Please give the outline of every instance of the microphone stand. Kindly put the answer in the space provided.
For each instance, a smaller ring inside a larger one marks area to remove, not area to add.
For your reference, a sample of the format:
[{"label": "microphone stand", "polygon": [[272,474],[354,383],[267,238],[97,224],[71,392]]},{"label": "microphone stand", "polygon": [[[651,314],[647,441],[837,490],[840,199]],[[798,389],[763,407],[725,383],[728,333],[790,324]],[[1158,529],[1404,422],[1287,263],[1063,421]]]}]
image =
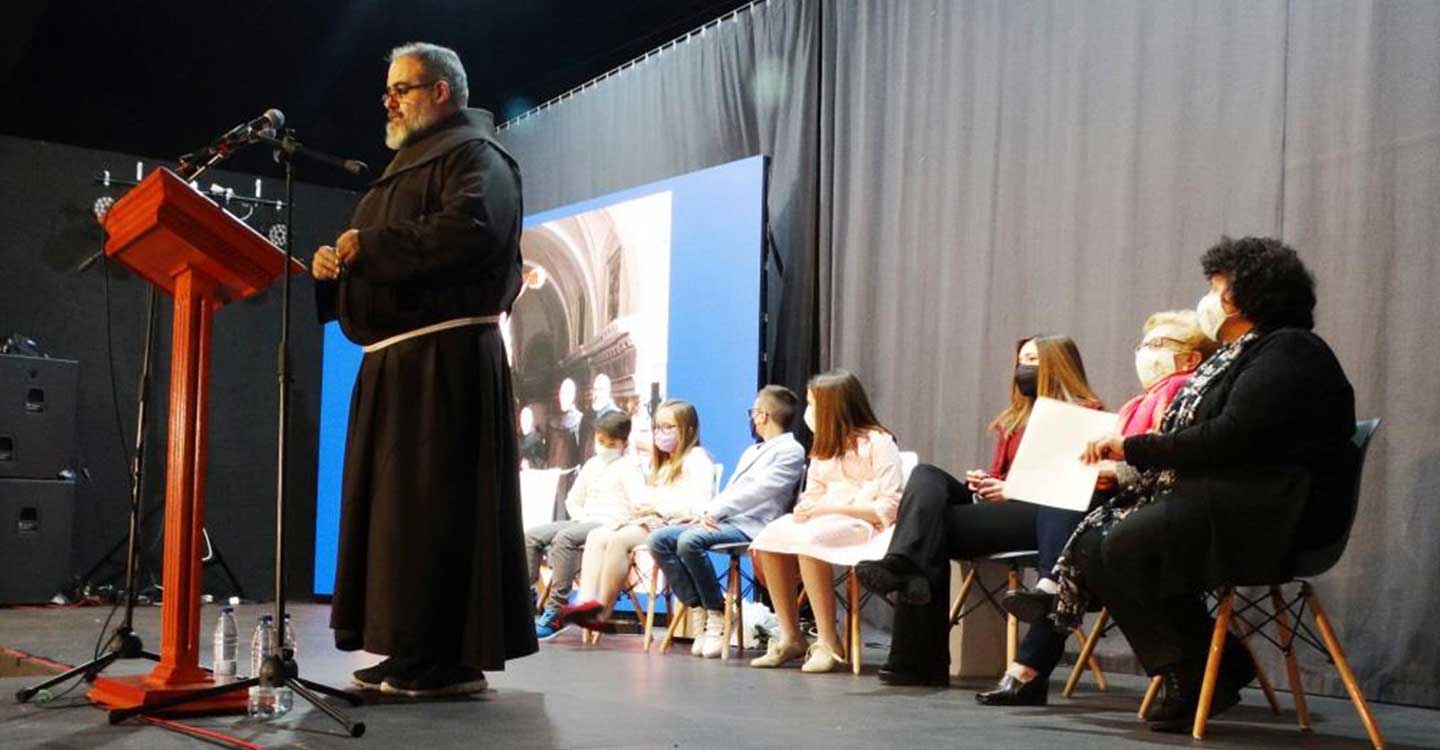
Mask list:
[{"label": "microphone stand", "polygon": [[15,695],[17,702],[24,703],[42,691],[76,677],[90,681],[117,660],[142,658],[158,662],[161,656],[146,650],[133,628],[139,556],[145,516],[142,496],[147,434],[146,425],[154,355],[153,346],[157,324],[157,291],[151,284],[147,303],[145,340],[137,401],[136,434],[130,474],[131,485],[128,517],[128,547],[126,556],[124,616],[108,641],[105,654],[33,686],[21,689]]},{"label": "microphone stand", "polygon": [[[295,155],[303,156],[352,171],[346,160],[303,147],[293,137],[293,133],[288,130],[282,139],[256,133],[253,140],[274,146],[276,158],[285,164],[286,237],[282,284],[282,301],[277,384],[279,398],[278,407],[275,566],[275,627],[270,656],[263,661],[258,674],[242,680],[144,706],[110,711],[109,722],[114,725],[134,716],[151,714],[220,694],[257,686],[269,688],[286,687],[344,727],[351,737],[360,737],[367,731],[364,722],[352,721],[318,694],[335,697],[357,707],[365,702],[360,696],[299,677],[298,667],[293,650],[284,648],[286,595],[284,562],[285,556],[284,522],[286,501],[287,445],[290,385],[293,379],[290,362],[289,337],[291,298],[291,266],[293,262]],[[202,170],[219,161],[213,157]],[[353,161],[363,171],[364,165]]]}]

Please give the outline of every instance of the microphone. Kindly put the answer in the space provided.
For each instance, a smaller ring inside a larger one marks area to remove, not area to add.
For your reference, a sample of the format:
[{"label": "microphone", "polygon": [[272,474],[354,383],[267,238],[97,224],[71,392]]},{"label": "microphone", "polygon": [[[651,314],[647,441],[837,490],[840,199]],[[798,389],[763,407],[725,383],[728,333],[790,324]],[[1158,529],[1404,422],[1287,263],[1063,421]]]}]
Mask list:
[{"label": "microphone", "polygon": [[221,137],[220,141],[231,144],[248,142],[256,135],[265,135],[273,138],[283,127],[285,120],[284,114],[279,109],[271,108],[260,116],[248,122],[237,126]]},{"label": "microphone", "polygon": [[[92,212],[97,222],[103,227],[106,216],[117,200],[107,195],[97,199],[92,206]],[[89,255],[80,261],[72,270],[77,273],[85,271],[97,262],[104,255],[104,250],[102,249]]]},{"label": "microphone", "polygon": [[285,121],[284,115],[279,109],[271,108],[255,119],[238,125],[226,132],[206,147],[198,151],[183,155],[178,159],[182,177],[192,179],[204,170],[206,164],[217,157],[224,159],[236,148],[254,143],[263,138],[273,139],[283,126]]}]

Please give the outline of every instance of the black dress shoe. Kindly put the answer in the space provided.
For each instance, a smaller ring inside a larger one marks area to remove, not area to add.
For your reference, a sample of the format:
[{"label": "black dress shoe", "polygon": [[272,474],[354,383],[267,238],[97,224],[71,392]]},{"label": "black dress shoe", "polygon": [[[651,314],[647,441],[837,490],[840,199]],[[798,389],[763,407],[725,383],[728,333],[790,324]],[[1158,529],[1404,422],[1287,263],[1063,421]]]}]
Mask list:
[{"label": "black dress shoe", "polygon": [[902,569],[914,567],[888,556],[881,560],[862,561],[855,566],[855,573],[861,584],[870,591],[881,596],[888,596],[893,593],[898,603],[913,606],[922,606],[930,603],[932,595],[928,581],[916,572]]},{"label": "black dress shoe", "polygon": [[919,673],[896,669],[887,665],[878,670],[878,677],[882,683],[892,686],[948,686],[950,681],[948,674],[926,675]]},{"label": "black dress shoe", "polygon": [[1007,592],[1001,599],[1001,607],[1021,621],[1032,624],[1044,622],[1053,610],[1056,597],[1052,594],[1037,590]]},{"label": "black dress shoe", "polygon": [[1005,674],[996,689],[975,693],[975,699],[980,705],[1001,706],[1045,706],[1048,702],[1048,677],[1038,677],[1028,682],[1022,682],[1013,676]]},{"label": "black dress shoe", "polygon": [[419,662],[415,659],[399,657],[390,657],[377,664],[370,667],[358,670],[352,673],[352,681],[356,686],[370,690],[381,690],[382,684],[386,678],[406,672],[415,668]]}]

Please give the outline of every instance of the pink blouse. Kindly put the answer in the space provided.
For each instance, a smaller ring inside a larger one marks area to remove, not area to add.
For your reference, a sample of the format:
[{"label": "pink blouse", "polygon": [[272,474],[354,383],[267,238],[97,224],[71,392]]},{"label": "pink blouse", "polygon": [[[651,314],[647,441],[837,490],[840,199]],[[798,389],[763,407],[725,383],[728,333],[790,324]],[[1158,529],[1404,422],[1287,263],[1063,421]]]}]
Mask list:
[{"label": "pink blouse", "polygon": [[796,507],[825,503],[833,503],[853,505],[869,503],[882,523],[882,528],[895,524],[901,493],[901,464],[898,446],[893,435],[879,430],[872,430],[859,438],[855,449],[836,458],[826,459],[812,459],[806,478],[806,486]]}]

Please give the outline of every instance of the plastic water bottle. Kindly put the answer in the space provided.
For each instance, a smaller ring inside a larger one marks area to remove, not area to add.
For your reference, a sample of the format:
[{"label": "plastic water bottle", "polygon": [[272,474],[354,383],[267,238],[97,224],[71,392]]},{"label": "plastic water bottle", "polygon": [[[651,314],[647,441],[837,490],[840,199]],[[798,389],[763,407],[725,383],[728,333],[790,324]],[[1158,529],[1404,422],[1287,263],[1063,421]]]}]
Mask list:
[{"label": "plastic water bottle", "polygon": [[[298,653],[297,640],[290,613],[284,614],[284,624],[281,657],[288,653],[290,658],[294,659]],[[281,716],[289,712],[293,705],[293,692],[290,687],[282,685],[275,688],[275,701],[274,716]]]},{"label": "plastic water bottle", "polygon": [[292,659],[298,658],[298,648],[296,636],[290,613],[287,612],[284,617],[284,628],[282,650],[282,656],[287,651]]},{"label": "plastic water bottle", "polygon": [[259,685],[249,687],[248,696],[247,713],[250,718],[259,719],[270,719],[276,717],[276,700],[275,689]]},{"label": "plastic water bottle", "polygon": [[223,607],[214,632],[214,665],[213,678],[218,685],[235,681],[237,674],[238,640],[238,630],[232,607]]},{"label": "plastic water bottle", "polygon": [[272,654],[274,622],[272,614],[260,615],[251,643],[251,677],[258,677],[262,663]]}]

